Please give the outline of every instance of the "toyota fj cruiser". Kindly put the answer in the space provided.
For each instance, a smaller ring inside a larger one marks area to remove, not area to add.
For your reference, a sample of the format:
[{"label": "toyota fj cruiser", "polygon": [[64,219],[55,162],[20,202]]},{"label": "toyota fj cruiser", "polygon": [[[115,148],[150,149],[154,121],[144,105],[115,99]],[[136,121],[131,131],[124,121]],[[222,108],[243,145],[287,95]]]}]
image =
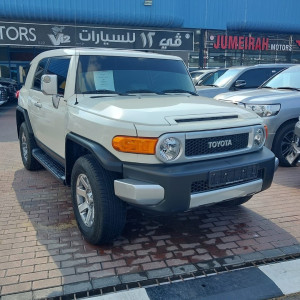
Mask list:
[{"label": "toyota fj cruiser", "polygon": [[174,213],[221,202],[225,205],[239,205],[249,200],[252,195],[270,187],[277,162],[272,152],[264,147],[266,132],[261,118],[254,113],[233,105],[198,96],[183,61],[177,57],[131,51],[91,49],[62,49],[43,52],[32,61],[25,85],[20,91],[16,116],[21,155],[24,166],[29,170],[37,170],[43,166],[66,185],[70,185],[75,216],[83,236],[90,242],[96,244],[107,242],[120,234],[125,223],[127,204],[144,210],[160,213]]}]

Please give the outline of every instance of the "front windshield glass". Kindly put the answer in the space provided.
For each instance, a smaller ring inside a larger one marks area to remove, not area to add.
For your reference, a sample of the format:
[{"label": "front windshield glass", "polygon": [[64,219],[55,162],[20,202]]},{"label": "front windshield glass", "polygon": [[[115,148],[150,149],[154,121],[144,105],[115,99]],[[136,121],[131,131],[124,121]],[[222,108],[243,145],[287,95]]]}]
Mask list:
[{"label": "front windshield glass", "polygon": [[232,80],[232,78],[236,76],[240,71],[240,69],[228,69],[227,71],[214,82],[214,86],[215,85],[219,87],[224,87],[228,82]]},{"label": "front windshield glass", "polygon": [[300,74],[298,66],[297,68],[289,68],[283,71],[275,76],[265,83],[262,87],[267,87],[276,89],[279,88],[285,88],[283,87],[299,89],[300,87]]},{"label": "front windshield glass", "polygon": [[174,92],[185,91],[191,93],[195,93],[195,88],[183,62],[179,60],[161,59],[156,59],[136,57],[108,56],[92,55],[80,55],[77,71],[76,88],[76,93],[91,93],[101,91],[106,91],[109,93],[115,92],[119,94],[134,93],[143,92],[148,93],[152,92],[157,93],[162,93],[174,90]]}]

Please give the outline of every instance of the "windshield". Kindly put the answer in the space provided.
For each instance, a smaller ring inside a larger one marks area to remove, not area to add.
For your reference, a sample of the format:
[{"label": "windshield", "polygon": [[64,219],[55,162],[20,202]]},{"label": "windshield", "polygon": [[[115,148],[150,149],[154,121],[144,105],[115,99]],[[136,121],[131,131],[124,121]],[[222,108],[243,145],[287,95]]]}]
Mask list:
[{"label": "windshield", "polygon": [[195,89],[191,79],[182,60],[158,59],[136,57],[108,56],[92,55],[80,55],[77,71],[76,88],[76,93],[96,93],[100,91],[110,93],[115,92],[119,94],[135,93],[163,93],[167,91],[181,92],[186,91],[190,93],[194,93]]},{"label": "windshield", "polygon": [[289,68],[278,74],[265,83],[262,87],[275,88],[273,89],[282,88],[292,88],[299,89],[300,87],[300,74],[298,66],[297,68]]},{"label": "windshield", "polygon": [[193,71],[195,72],[191,72],[190,74],[193,79],[201,75],[202,74],[204,73],[200,71]]},{"label": "windshield", "polygon": [[200,80],[202,81],[198,84],[200,85],[204,85],[206,86],[215,84],[216,80],[224,74],[227,70],[228,69],[221,69],[223,70],[214,71],[216,72],[209,73]]},{"label": "windshield", "polygon": [[219,87],[223,87],[237,75],[242,70],[238,69],[228,69],[227,71],[214,82],[214,86],[215,85]]}]

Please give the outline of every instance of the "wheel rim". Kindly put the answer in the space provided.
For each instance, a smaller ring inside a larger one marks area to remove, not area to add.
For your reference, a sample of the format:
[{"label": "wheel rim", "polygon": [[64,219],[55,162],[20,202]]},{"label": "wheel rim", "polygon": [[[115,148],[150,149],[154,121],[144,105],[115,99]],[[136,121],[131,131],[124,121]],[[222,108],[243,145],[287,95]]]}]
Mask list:
[{"label": "wheel rim", "polygon": [[22,154],[25,161],[27,161],[28,157],[28,149],[27,140],[25,135],[24,132],[22,132],[21,141]]},{"label": "wheel rim", "polygon": [[293,145],[292,145],[294,134],[293,130],[291,130],[287,132],[283,138],[281,144],[281,153],[284,158],[285,158],[290,154],[292,153],[293,149]]},{"label": "wheel rim", "polygon": [[91,227],[93,225],[94,221],[94,204],[92,191],[91,186],[87,177],[85,174],[80,174],[77,179],[76,186],[76,195],[78,210],[82,220],[87,227]]}]

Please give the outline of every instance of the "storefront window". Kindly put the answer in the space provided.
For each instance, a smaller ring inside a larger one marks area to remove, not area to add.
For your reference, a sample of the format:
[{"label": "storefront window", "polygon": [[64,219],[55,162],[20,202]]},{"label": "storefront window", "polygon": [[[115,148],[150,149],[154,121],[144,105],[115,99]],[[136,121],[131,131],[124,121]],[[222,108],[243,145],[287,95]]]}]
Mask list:
[{"label": "storefront window", "polygon": [[204,67],[229,67],[242,65],[246,66],[258,64],[283,63],[299,62],[299,56],[293,52],[300,52],[300,38],[299,38],[297,47],[296,36],[284,34],[275,34],[232,32],[225,31],[207,30],[203,36],[204,38]]}]

